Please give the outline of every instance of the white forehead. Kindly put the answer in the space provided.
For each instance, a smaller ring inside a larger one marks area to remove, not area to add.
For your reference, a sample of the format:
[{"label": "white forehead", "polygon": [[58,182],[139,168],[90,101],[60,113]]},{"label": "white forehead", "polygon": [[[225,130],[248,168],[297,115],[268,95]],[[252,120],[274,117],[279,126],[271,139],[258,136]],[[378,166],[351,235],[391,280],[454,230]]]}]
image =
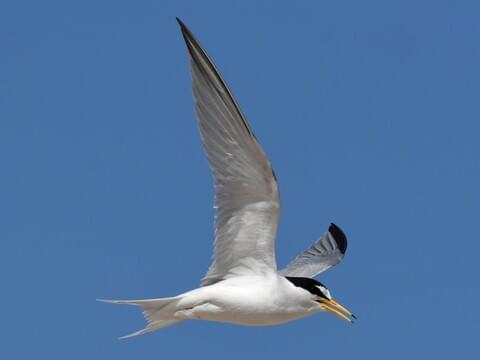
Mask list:
[{"label": "white forehead", "polygon": [[328,289],[321,285],[315,285],[316,287],[320,289],[320,290],[328,299],[332,299],[331,295]]}]

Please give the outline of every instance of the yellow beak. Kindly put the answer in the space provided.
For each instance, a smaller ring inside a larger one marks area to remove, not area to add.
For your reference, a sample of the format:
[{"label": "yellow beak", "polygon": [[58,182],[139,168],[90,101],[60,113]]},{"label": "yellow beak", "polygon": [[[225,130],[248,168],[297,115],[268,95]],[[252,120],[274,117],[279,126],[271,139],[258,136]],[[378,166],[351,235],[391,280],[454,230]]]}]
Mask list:
[{"label": "yellow beak", "polygon": [[334,300],[333,299],[331,300],[322,300],[320,305],[322,309],[331,313],[353,324],[353,320],[349,317],[356,319],[355,315],[347,309]]}]

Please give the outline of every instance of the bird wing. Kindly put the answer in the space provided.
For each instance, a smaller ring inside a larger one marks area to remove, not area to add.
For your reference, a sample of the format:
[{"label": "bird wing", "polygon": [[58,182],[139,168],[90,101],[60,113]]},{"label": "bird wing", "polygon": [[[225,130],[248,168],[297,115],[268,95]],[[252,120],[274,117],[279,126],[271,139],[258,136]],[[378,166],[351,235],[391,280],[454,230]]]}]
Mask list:
[{"label": "bird wing", "polygon": [[283,269],[279,273],[284,276],[297,277],[305,277],[312,278],[340,262],[343,258],[347,248],[347,238],[343,231],[336,225],[332,223],[329,228],[311,247],[300,254]]},{"label": "bird wing", "polygon": [[178,19],[189,53],[196,113],[202,140],[214,178],[215,188],[215,206],[216,210],[214,251],[212,264],[202,281],[202,285],[208,285],[232,276],[251,274],[262,274],[276,270],[275,249],[275,240],[280,208],[278,186],[270,163],[254,135],[247,121],[215,66],[188,28]]}]

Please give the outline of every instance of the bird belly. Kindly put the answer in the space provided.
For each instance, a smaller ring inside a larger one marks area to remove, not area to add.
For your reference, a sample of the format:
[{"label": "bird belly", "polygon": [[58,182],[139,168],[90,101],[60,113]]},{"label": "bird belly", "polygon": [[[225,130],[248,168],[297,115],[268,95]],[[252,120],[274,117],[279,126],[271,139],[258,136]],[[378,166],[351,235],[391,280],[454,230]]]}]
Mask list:
[{"label": "bird belly", "polygon": [[189,309],[178,310],[174,316],[181,319],[200,320],[205,320],[238,324],[247,325],[270,325],[283,323],[304,317],[312,313],[301,308],[297,310],[277,309],[270,307],[263,307],[257,304],[250,306],[243,304],[224,304],[204,303]]},{"label": "bird belly", "polygon": [[261,283],[253,281],[248,284],[242,283],[238,285],[229,283],[214,285],[197,289],[180,302],[180,307],[174,316],[183,319],[190,319],[205,320],[246,325],[270,325],[283,323],[304,317],[316,313],[318,309],[288,293],[282,288],[278,288],[276,283]]}]

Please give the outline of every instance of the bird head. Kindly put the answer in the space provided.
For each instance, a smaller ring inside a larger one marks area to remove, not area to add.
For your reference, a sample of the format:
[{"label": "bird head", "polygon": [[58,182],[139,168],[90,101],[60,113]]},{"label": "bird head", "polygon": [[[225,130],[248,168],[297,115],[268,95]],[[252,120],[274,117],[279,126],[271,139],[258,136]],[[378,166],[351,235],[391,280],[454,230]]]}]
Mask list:
[{"label": "bird head", "polygon": [[356,319],[355,315],[332,298],[330,292],[326,286],[318,281],[314,279],[301,277],[286,277],[291,283],[308,291],[311,295],[316,303],[318,303],[321,310],[329,312],[349,322],[353,322],[352,318]]}]

